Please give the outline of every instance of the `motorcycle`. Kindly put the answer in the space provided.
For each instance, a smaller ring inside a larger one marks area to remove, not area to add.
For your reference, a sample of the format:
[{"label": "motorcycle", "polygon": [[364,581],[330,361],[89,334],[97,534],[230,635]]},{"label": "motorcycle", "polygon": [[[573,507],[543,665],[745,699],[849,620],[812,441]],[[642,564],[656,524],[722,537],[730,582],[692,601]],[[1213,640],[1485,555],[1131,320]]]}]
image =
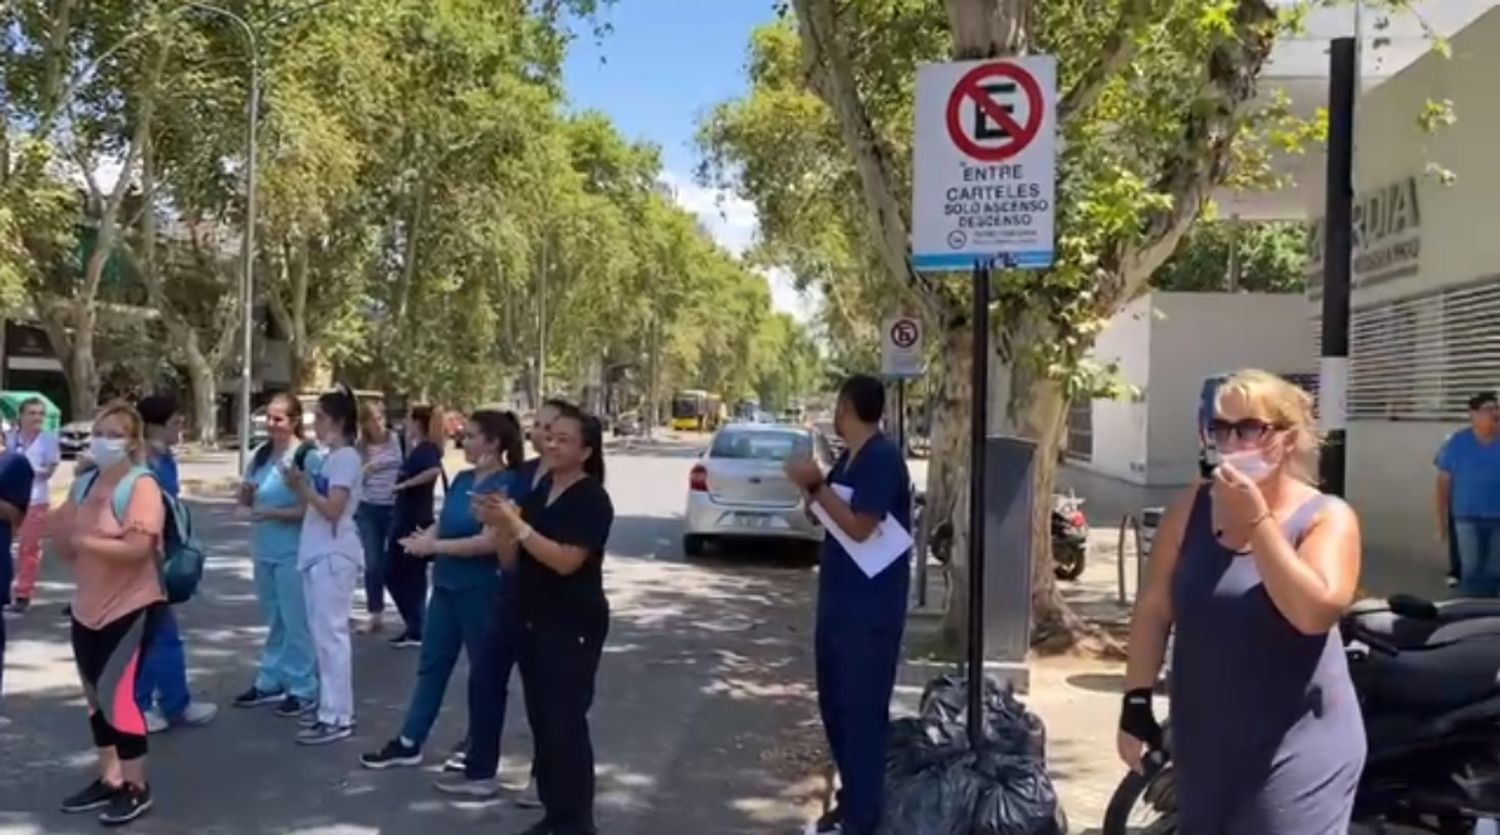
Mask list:
[{"label": "motorcycle", "polygon": [[1075,581],[1084,571],[1087,552],[1089,531],[1088,522],[1082,510],[1084,500],[1071,493],[1067,495],[1054,495],[1050,523],[1054,572],[1058,580]]},{"label": "motorcycle", "polygon": [[[1051,533],[1055,576],[1062,580],[1076,580],[1084,570],[1089,529],[1086,518],[1081,510],[1084,499],[1071,495],[1054,495],[1051,516]],[[951,522],[946,520],[929,529],[925,527],[926,497],[924,493],[917,493],[915,501],[914,529],[927,532],[927,549],[932,558],[942,565],[950,564],[954,532]]]},{"label": "motorcycle", "polygon": [[[1435,603],[1403,594],[1387,599],[1357,603],[1342,620],[1340,628],[1366,727],[1369,752],[1356,794],[1354,823],[1377,833],[1392,825],[1442,835],[1469,835],[1500,815],[1500,600],[1457,600]],[[1129,772],[1118,786],[1107,808],[1102,835],[1177,833],[1170,727],[1166,722],[1163,746],[1146,754],[1143,773]],[[1147,813],[1146,823],[1131,822],[1136,811]]]}]

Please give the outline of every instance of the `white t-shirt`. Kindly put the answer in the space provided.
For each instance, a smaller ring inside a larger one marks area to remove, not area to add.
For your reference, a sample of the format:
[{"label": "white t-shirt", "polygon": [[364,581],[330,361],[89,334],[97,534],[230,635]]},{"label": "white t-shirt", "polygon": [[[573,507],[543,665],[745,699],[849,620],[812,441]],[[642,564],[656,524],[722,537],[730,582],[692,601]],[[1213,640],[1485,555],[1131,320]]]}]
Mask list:
[{"label": "white t-shirt", "polygon": [[306,509],[298,550],[298,566],[305,567],[331,556],[342,556],[363,565],[364,555],[354,517],[361,498],[363,467],[359,453],[352,447],[345,446],[327,455],[315,480],[320,493],[327,496],[335,487],[349,490],[349,498],[339,519],[332,523],[321,513],[311,506]]},{"label": "white t-shirt", "polygon": [[47,507],[50,502],[50,477],[41,474],[48,468],[57,466],[61,459],[60,445],[55,432],[42,431],[28,444],[23,444],[19,431],[13,431],[7,440],[7,445],[14,451],[23,453],[35,472],[30,502],[33,507]]}]

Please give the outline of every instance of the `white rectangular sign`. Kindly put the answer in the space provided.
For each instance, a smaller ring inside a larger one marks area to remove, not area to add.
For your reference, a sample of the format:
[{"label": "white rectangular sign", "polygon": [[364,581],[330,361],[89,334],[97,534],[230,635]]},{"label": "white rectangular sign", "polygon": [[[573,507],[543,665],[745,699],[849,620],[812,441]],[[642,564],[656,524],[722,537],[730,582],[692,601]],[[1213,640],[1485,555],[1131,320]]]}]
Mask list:
[{"label": "white rectangular sign", "polygon": [[912,232],[913,262],[919,271],[969,270],[980,260],[999,259],[1006,266],[1037,269],[1050,267],[1054,260],[1054,214],[1056,154],[1056,59],[1046,55],[925,65],[918,69],[916,92]]},{"label": "white rectangular sign", "polygon": [[922,376],[924,367],[922,329],[922,320],[913,316],[897,316],[885,320],[882,326],[882,375],[889,379],[910,379]]}]

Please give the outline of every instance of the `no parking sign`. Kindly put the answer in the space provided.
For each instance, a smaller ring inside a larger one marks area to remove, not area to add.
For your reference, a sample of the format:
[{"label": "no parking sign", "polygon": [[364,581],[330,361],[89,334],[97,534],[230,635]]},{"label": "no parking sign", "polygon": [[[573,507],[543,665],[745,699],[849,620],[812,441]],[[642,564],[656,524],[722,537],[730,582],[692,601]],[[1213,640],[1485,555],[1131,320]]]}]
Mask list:
[{"label": "no parking sign", "polygon": [[912,245],[915,268],[925,271],[970,269],[976,261],[1003,257],[1012,267],[1045,268],[1053,264],[1056,136],[1056,60],[1051,56],[1029,56],[1020,58],[924,65],[917,74]]},{"label": "no parking sign", "polygon": [[909,379],[923,376],[922,324],[919,318],[912,316],[898,316],[885,320],[882,330],[882,373],[888,379]]}]

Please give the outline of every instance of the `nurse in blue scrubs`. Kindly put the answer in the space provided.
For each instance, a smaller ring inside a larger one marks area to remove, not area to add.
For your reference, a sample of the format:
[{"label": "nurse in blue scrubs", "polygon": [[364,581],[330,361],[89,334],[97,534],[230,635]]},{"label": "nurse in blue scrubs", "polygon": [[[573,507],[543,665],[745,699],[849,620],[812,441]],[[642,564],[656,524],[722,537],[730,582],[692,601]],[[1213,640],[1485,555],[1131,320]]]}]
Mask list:
[{"label": "nurse in blue scrubs", "polygon": [[303,578],[296,565],[305,504],[284,482],[280,465],[284,462],[305,472],[317,473],[322,459],[312,444],[301,442],[302,410],[297,398],[284,393],[275,395],[265,408],[269,439],[252,457],[241,493],[241,503],[251,508],[255,588],[268,631],[255,683],[233,701],[238,708],[277,704],[276,714],[292,719],[317,706],[318,692],[316,662],[303,590]]},{"label": "nurse in blue scrubs", "polygon": [[[824,540],[819,577],[815,647],[819,707],[831,752],[843,784],[835,807],[809,829],[814,832],[871,835],[878,829],[882,804],[889,707],[897,673],[908,598],[910,553],[903,555],[872,577],[867,575],[832,535]],[[885,405],[884,384],[874,377],[855,375],[841,386],[835,413],[835,429],[847,446],[826,478],[816,463],[806,458],[787,462],[787,475],[805,491],[807,502],[821,506],[835,525],[857,542],[867,541],[889,515],[909,531],[912,499],[909,474],[899,446],[879,430]],[[832,487],[847,488],[847,500]]]}]

